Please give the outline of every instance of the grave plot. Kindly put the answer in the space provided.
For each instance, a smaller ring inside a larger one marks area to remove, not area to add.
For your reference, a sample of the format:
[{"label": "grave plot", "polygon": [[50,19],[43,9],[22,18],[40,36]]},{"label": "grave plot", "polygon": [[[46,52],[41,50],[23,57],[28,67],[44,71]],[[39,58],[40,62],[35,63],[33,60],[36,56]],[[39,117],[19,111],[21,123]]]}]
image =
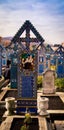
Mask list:
[{"label": "grave plot", "polygon": [[[14,118],[11,126],[10,130],[20,130],[20,128],[21,128],[23,124],[24,118]],[[38,118],[32,118],[32,121],[29,127],[30,130],[35,130],[33,129],[38,130],[39,130],[39,127]]]},{"label": "grave plot", "polygon": [[45,96],[43,95],[42,97],[47,97],[49,100],[49,105],[48,110],[64,110],[64,104],[60,98],[60,97],[56,95],[54,96],[50,95],[52,96],[49,95],[48,97],[47,95]]}]

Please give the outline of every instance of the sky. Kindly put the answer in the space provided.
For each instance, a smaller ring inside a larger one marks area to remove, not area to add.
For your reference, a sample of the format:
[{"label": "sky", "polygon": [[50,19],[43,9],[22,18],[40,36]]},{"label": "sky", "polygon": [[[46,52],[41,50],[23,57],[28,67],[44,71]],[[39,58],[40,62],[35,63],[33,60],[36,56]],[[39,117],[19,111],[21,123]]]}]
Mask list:
[{"label": "sky", "polygon": [[30,21],[38,31],[48,44],[62,44],[60,43],[64,42],[64,0],[0,0],[0,36],[5,37],[11,36],[13,37],[19,29],[24,23],[26,20],[30,20]]}]

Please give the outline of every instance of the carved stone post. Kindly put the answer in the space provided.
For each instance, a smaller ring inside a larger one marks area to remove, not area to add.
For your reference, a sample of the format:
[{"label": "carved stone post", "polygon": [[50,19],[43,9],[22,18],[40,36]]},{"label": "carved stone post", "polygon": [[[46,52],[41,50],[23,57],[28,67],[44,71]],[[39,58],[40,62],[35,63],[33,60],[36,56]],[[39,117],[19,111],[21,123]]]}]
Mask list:
[{"label": "carved stone post", "polygon": [[49,99],[45,97],[43,97],[41,96],[39,104],[39,115],[43,116],[48,115],[47,108],[48,110],[48,105]]},{"label": "carved stone post", "polygon": [[13,109],[14,111],[15,105],[15,98],[11,97],[9,97],[5,99],[6,105],[5,105],[7,110],[5,114],[6,114],[6,116],[12,115],[14,113]]}]

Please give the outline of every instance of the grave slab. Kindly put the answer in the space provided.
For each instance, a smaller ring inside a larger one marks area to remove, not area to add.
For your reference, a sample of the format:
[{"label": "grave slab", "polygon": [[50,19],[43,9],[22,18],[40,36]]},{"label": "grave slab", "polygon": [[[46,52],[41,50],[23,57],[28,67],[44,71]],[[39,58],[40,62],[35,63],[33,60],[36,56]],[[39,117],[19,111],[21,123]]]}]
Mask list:
[{"label": "grave slab", "polygon": [[46,70],[43,74],[43,93],[46,94],[54,94],[56,92],[54,84],[55,72],[51,70]]}]

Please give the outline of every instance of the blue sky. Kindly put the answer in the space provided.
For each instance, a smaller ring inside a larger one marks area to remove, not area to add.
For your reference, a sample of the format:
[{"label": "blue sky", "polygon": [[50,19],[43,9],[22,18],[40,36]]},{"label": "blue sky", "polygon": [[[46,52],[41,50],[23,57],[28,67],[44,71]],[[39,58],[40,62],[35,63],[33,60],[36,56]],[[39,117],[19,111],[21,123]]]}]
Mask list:
[{"label": "blue sky", "polygon": [[18,30],[22,25],[25,21],[26,20],[30,20],[32,23],[36,28],[45,40],[46,42],[52,44],[50,43],[55,44],[62,44],[60,43],[64,42],[64,0],[0,0],[0,36],[4,37],[5,36],[14,36]]}]

